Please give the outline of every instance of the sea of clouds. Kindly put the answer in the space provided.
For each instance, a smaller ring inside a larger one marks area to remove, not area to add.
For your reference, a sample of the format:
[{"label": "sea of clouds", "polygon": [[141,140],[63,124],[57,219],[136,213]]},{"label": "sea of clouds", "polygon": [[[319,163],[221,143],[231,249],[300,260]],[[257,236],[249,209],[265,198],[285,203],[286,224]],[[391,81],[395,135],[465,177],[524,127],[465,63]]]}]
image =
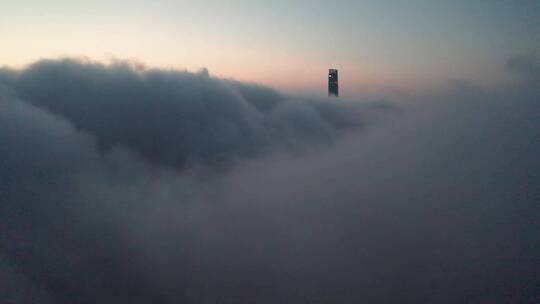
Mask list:
[{"label": "sea of clouds", "polygon": [[79,59],[42,60],[20,70],[0,69],[0,291],[3,303],[532,303],[540,298],[540,66],[534,58],[520,56],[507,61],[507,72],[515,81],[503,85],[484,87],[458,80],[435,93],[410,94],[393,101],[291,97],[265,86],[211,77],[206,70],[196,73],[145,68],[125,61],[107,65]]}]

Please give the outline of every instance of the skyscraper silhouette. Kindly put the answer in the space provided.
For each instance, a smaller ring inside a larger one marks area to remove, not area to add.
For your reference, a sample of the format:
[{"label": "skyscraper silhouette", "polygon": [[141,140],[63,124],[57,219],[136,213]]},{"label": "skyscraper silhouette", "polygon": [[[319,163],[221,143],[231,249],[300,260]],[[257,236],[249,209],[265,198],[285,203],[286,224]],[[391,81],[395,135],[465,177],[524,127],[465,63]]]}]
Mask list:
[{"label": "skyscraper silhouette", "polygon": [[338,70],[336,69],[329,69],[328,78],[328,96],[333,96],[338,97],[339,95],[338,76]]}]

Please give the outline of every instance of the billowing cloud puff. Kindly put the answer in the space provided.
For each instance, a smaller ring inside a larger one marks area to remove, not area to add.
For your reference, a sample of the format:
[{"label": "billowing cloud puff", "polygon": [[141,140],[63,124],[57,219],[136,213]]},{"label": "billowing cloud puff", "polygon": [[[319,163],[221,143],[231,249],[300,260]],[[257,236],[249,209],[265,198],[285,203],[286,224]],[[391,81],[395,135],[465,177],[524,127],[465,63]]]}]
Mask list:
[{"label": "billowing cloud puff", "polygon": [[20,72],[4,73],[3,79],[10,79],[11,86],[20,98],[32,104],[60,115],[72,122],[77,129],[94,135],[101,147],[106,149],[116,145],[123,145],[140,153],[149,159],[180,168],[190,161],[198,161],[219,164],[237,157],[250,157],[277,148],[302,148],[307,144],[327,144],[343,133],[364,123],[359,116],[362,105],[346,103],[292,101],[270,88],[213,78],[203,71],[197,74],[185,72],[156,70],[145,70],[133,64],[119,62],[111,66],[68,60],[56,61],[41,61]]},{"label": "billowing cloud puff", "polygon": [[109,66],[72,60],[42,61],[20,71],[0,71],[0,293],[7,303],[375,303],[535,302],[539,294],[539,215],[540,91],[528,81],[502,88],[482,88],[457,81],[446,92],[400,99],[400,112],[392,103],[332,100],[295,100],[266,87],[209,77],[207,73],[149,70],[122,63]]}]

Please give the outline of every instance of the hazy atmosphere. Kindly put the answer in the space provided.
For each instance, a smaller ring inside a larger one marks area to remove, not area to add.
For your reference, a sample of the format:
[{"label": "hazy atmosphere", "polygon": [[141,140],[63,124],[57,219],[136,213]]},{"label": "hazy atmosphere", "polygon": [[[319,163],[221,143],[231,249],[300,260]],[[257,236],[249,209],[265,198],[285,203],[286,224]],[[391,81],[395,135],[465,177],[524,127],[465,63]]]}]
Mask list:
[{"label": "hazy atmosphere", "polygon": [[538,55],[540,42],[540,3],[536,0],[508,1],[463,0],[443,1],[348,1],[252,1],[192,1],[188,0],[112,1],[21,0],[4,2],[0,11],[0,37],[2,41],[0,63],[19,68],[42,58],[88,57],[94,60],[105,61],[115,58],[136,60],[153,67],[195,70],[206,67],[213,75],[269,85],[289,92],[320,93],[326,82],[319,74],[329,68],[339,68],[343,76],[342,86],[347,88],[346,94],[376,96],[397,90],[415,90],[444,85],[448,79],[465,79],[485,84],[497,84],[508,80],[501,63],[516,55]]},{"label": "hazy atmosphere", "polygon": [[[536,1],[333,1],[271,1],[151,1],[10,1],[1,4],[0,17],[0,303],[524,303],[540,302],[540,3]],[[329,69],[339,70],[339,96],[329,96]]]}]

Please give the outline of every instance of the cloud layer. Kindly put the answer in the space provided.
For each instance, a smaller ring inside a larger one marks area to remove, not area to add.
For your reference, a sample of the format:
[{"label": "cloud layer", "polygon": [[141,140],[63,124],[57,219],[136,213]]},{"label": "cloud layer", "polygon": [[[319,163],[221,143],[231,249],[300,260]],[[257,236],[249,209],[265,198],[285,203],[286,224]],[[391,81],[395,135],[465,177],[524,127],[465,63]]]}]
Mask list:
[{"label": "cloud layer", "polygon": [[349,103],[341,105],[327,102],[292,102],[270,88],[209,77],[208,72],[204,70],[197,74],[176,71],[146,70],[133,64],[119,62],[111,66],[67,60],[57,61],[41,61],[20,72],[7,73],[3,78],[11,80],[12,86],[20,97],[38,107],[46,109],[64,117],[74,124],[77,129],[94,135],[101,147],[106,149],[116,145],[123,145],[155,161],[181,168],[189,161],[200,161],[208,163],[222,163],[237,157],[253,156],[278,147],[302,148],[307,144],[323,144],[332,142],[339,134],[364,122],[358,116],[360,106]]},{"label": "cloud layer", "polygon": [[209,77],[208,73],[149,70],[121,62],[110,66],[73,60],[41,61],[21,71],[0,71],[0,218],[0,290],[8,303],[379,303],[532,302],[539,296],[539,211],[540,92],[529,80],[507,87],[485,89],[459,81],[442,93],[402,98],[399,110],[390,103],[325,100],[294,100],[266,87]]}]

